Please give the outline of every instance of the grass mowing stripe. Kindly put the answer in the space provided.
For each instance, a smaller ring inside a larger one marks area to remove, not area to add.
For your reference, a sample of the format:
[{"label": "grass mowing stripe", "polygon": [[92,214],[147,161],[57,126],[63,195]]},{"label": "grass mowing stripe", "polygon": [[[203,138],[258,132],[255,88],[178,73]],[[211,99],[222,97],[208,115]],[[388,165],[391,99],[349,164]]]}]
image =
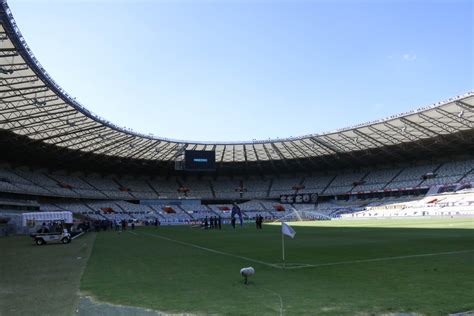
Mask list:
[{"label": "grass mowing stripe", "polygon": [[242,256],[232,254],[204,247],[194,244],[177,240],[158,235],[154,234],[144,233],[140,233],[140,234],[133,232],[129,232],[135,235],[145,235],[158,238],[176,243],[188,246],[202,250],[210,252],[227,256],[241,259],[249,261],[271,267],[273,268],[282,269],[280,266],[273,264],[254,259]]},{"label": "grass mowing stripe", "polygon": [[474,252],[474,248],[470,250],[456,251],[447,252],[431,253],[415,255],[388,257],[368,259],[365,259],[349,261],[326,263],[311,265],[310,264],[303,266],[286,267],[286,269],[295,269],[310,268],[326,266],[330,266],[347,264],[360,263],[374,262],[405,259],[424,257],[427,257],[443,255],[458,254],[465,253]]}]

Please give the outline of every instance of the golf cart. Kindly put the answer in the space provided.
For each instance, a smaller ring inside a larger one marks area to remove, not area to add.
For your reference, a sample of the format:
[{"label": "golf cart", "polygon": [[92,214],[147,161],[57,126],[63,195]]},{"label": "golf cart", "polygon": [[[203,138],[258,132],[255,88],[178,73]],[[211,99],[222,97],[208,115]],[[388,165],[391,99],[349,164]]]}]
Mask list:
[{"label": "golf cart", "polygon": [[66,230],[68,229],[64,229],[62,232],[42,233],[35,233],[30,235],[33,239],[37,246],[38,245],[42,245],[48,243],[60,243],[67,244],[71,242],[71,234]]}]

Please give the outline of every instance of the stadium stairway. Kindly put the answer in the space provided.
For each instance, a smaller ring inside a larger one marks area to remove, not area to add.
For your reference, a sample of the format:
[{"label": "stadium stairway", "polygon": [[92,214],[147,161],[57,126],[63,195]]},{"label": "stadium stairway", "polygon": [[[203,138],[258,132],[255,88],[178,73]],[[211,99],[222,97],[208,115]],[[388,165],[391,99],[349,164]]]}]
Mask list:
[{"label": "stadium stairway", "polygon": [[176,205],[176,207],[180,209],[180,210],[186,214],[192,219],[194,219],[194,217],[182,207],[180,206],[182,205]]},{"label": "stadium stairway", "polygon": [[[360,177],[362,178],[357,181],[361,182],[364,181],[368,176],[370,173],[370,171],[366,173],[366,175],[365,173],[363,177]],[[356,184],[355,186],[353,185],[351,189],[347,192],[352,192],[357,186]]]},{"label": "stadium stairway", "polygon": [[[436,173],[443,165],[444,164],[439,164],[437,167],[432,170],[432,173],[435,174],[436,174]],[[422,184],[427,180],[423,179],[422,179],[420,183],[419,182],[418,186],[422,186]]]},{"label": "stadium stairway", "polygon": [[474,174],[474,168],[472,168],[472,169],[464,174],[458,181],[459,182],[461,182],[467,177],[471,174]]},{"label": "stadium stairway", "polygon": [[209,180],[209,183],[213,198],[215,199],[216,197],[216,195],[213,184],[211,180]]},{"label": "stadium stairway", "polygon": [[[89,204],[85,203],[83,204],[95,214],[97,213],[97,210],[90,206]],[[100,213],[98,215],[104,219],[108,219]]]},{"label": "stadium stairway", "polygon": [[272,177],[269,182],[269,186],[267,190],[265,198],[266,196],[267,198],[271,195],[270,194],[273,184],[274,179]]},{"label": "stadium stairway", "polygon": [[402,173],[405,168],[401,168],[390,180],[390,181],[387,182],[382,188],[382,190],[386,188],[388,186]]},{"label": "stadium stairway", "polygon": [[328,183],[325,187],[321,192],[320,194],[323,194],[331,185],[337,177],[337,175],[335,175]]},{"label": "stadium stairway", "polygon": [[153,187],[149,181],[150,180],[145,180],[146,183],[149,188],[151,188],[152,192],[156,193],[157,197],[161,196],[160,195],[158,191]]}]

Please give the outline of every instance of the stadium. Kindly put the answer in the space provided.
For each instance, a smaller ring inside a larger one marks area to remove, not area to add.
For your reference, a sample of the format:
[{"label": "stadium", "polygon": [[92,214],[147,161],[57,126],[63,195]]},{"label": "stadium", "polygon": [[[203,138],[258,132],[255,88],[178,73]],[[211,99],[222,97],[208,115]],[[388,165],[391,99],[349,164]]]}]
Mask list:
[{"label": "stadium", "polygon": [[[471,314],[474,309],[474,233],[474,91],[400,114],[328,132],[285,138],[236,142],[178,140],[141,133],[118,126],[94,114],[60,87],[41,65],[24,39],[6,1],[2,0],[0,5],[0,315],[154,315],[158,314],[275,315],[397,315],[401,313],[417,315]],[[30,236],[47,223],[64,220],[59,214],[73,214],[67,228],[73,236],[67,245],[34,245]],[[246,285],[238,271],[248,265],[256,269]],[[297,236],[285,237],[280,227],[284,221],[294,228]],[[258,217],[264,221],[263,229],[254,229]]]}]

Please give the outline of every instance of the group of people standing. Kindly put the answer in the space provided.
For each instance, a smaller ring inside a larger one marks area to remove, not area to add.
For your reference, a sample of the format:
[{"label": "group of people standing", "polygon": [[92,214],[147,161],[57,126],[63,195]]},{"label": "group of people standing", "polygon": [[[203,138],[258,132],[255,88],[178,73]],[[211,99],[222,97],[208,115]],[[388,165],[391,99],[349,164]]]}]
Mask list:
[{"label": "group of people standing", "polygon": [[[208,217],[206,216],[201,223],[201,228],[206,229],[221,229],[222,225],[222,218],[219,216],[214,216]],[[238,204],[235,201],[233,204],[230,220],[231,227],[235,229],[237,220],[238,219],[241,227],[243,227],[243,214]],[[259,214],[255,217],[256,229],[262,229],[263,225],[264,217]]]},{"label": "group of people standing", "polygon": [[209,218],[206,216],[203,222],[203,228],[206,229],[221,229],[222,223],[221,217],[213,216],[209,217]]}]

